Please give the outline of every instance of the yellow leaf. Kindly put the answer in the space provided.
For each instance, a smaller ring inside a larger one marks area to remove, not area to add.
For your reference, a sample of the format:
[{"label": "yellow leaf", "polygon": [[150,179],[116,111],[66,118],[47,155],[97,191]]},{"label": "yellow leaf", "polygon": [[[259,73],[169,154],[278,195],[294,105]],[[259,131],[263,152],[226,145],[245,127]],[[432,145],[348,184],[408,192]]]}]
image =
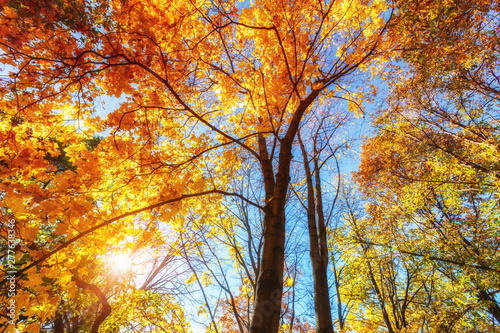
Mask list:
[{"label": "yellow leaf", "polygon": [[9,7],[5,7],[3,10],[4,15],[9,18],[16,18],[17,16],[16,12],[11,8]]}]

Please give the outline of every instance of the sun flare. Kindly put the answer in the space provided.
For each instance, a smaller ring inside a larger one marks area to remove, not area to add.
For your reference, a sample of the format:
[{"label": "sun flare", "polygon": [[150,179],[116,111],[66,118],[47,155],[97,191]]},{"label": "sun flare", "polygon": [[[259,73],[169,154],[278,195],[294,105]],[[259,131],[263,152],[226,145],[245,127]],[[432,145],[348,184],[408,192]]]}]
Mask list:
[{"label": "sun flare", "polygon": [[130,269],[132,264],[129,255],[123,254],[117,254],[112,257],[111,262],[114,271],[118,273],[124,273]]}]

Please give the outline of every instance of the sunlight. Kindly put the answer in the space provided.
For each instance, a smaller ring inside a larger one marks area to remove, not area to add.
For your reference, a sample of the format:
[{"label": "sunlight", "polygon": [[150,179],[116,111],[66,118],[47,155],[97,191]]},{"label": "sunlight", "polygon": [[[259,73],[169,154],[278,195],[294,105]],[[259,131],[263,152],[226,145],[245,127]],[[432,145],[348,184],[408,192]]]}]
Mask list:
[{"label": "sunlight", "polygon": [[116,254],[111,258],[111,262],[110,262],[112,266],[114,271],[117,273],[122,274],[126,272],[131,268],[132,264],[129,255],[125,254]]}]

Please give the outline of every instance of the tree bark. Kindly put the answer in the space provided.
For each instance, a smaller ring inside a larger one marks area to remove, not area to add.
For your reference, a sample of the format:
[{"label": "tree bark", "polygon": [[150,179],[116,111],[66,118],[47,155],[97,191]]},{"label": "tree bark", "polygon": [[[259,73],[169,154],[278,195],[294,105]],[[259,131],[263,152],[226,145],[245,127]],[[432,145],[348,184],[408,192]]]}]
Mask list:
[{"label": "tree bark", "polygon": [[111,308],[104,293],[99,289],[96,285],[87,283],[80,279],[75,277],[72,277],[78,287],[85,289],[89,289],[95,293],[101,303],[102,307],[101,312],[94,322],[91,331],[93,333],[97,333],[99,329],[100,324],[111,314]]},{"label": "tree bark", "polygon": [[[302,153],[307,187],[307,214],[310,248],[309,252],[312,266],[315,310],[316,332],[321,333],[334,333],[331,311],[329,288],[327,273],[328,259],[328,253],[326,245],[326,228],[324,219],[321,192],[321,186],[319,182],[319,169],[317,163],[315,163],[316,181],[316,194],[314,188],[312,175],[306,151],[299,132],[298,137],[299,142]],[[316,212],[318,218],[316,221]]]},{"label": "tree bark", "polygon": [[277,333],[279,330],[283,284],[285,237],[285,208],[290,177],[290,166],[292,158],[293,141],[297,133],[303,114],[319,94],[320,90],[313,90],[305,99],[300,102],[294,113],[288,129],[285,135],[280,141],[280,149],[276,176],[273,175],[272,160],[268,155],[265,137],[260,135],[258,139],[259,143],[259,157],[264,180],[265,196],[263,241],[263,245],[259,276],[257,278],[254,303],[254,309],[250,325],[249,333]]}]

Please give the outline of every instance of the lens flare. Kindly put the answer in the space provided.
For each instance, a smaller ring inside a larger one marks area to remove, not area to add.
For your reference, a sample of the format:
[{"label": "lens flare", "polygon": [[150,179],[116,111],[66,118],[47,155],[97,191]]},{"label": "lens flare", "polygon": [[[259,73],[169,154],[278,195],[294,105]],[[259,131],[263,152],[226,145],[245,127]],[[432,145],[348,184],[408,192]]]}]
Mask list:
[{"label": "lens flare", "polygon": [[125,254],[117,254],[113,256],[111,264],[112,264],[113,270],[117,273],[124,273],[128,271],[131,267],[131,260],[129,256]]}]

